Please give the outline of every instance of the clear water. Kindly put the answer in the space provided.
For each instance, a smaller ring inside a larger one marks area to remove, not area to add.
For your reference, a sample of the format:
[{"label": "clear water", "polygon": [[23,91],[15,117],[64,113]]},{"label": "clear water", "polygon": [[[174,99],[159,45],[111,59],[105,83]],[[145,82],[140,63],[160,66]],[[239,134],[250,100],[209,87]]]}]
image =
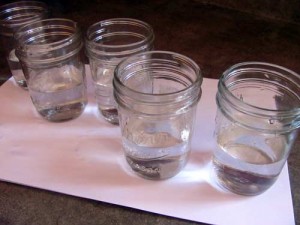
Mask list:
[{"label": "clear water", "polygon": [[136,133],[123,137],[123,144],[127,161],[133,170],[139,175],[145,178],[150,179],[166,179],[171,177],[177,174],[185,165],[188,159],[189,153],[189,146],[188,142],[180,140],[165,132],[161,132],[149,133],[142,132]]},{"label": "clear water", "polygon": [[47,108],[39,108],[38,111],[42,116],[48,120],[52,121],[56,121],[56,122],[68,120],[78,117],[83,111],[86,105],[86,104],[83,100],[83,99],[73,102],[67,102],[64,104],[59,105]]},{"label": "clear water", "polygon": [[[234,141],[224,141],[229,138],[228,133],[225,136],[218,139],[219,143],[219,147],[215,149],[213,163],[214,172],[220,185],[235,193],[245,195],[257,195],[267,190],[276,180],[284,163],[285,158],[276,156],[276,152],[285,151],[281,149],[285,138],[279,138],[272,140],[279,143],[268,145],[269,140],[259,139],[258,137],[244,136],[240,137]],[[252,143],[255,138],[256,142]]]},{"label": "clear water", "polygon": [[15,54],[15,49],[13,49],[10,53],[8,58],[7,60],[12,74],[14,79],[15,79],[16,83],[21,87],[25,89],[27,89],[27,84],[19,61]]},{"label": "clear water", "polygon": [[106,120],[113,124],[118,125],[119,125],[118,110],[115,108],[106,108],[108,109],[100,108],[100,107],[98,108],[101,113]]},{"label": "clear water", "polygon": [[99,111],[108,122],[115,124],[119,124],[118,113],[114,99],[113,94],[113,88],[112,84],[113,74],[113,69],[111,69],[97,68],[96,74],[94,77],[95,96],[98,106]]},{"label": "clear water", "polygon": [[30,80],[29,87],[31,97],[34,104],[38,112],[45,118],[51,121],[62,121],[72,119],[78,117],[83,111],[87,103],[86,90],[85,82],[83,82],[81,73],[74,67],[63,66],[65,67],[56,68],[49,70],[45,71],[41,74],[39,74]]}]

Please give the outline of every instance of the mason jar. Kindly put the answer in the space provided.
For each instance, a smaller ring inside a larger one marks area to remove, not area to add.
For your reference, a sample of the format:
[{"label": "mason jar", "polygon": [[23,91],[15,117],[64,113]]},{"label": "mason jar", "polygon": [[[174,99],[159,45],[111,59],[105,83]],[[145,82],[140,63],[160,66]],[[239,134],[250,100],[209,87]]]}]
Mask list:
[{"label": "mason jar", "polygon": [[245,62],[233,66],[225,71],[219,81],[216,99],[218,109],[216,118],[215,137],[217,146],[214,150],[213,161],[214,173],[218,183],[223,187],[235,193],[243,195],[257,195],[265,191],[272,186],[277,179],[287,159],[297,135],[298,129],[300,126],[300,78],[299,74],[280,66],[272,64],[260,62]]},{"label": "mason jar", "polygon": [[102,115],[104,119],[113,124],[118,124],[118,114],[115,102],[113,96],[113,90],[112,86],[113,74],[115,68],[120,61],[125,58],[135,54],[151,50],[153,47],[154,36],[152,27],[148,24],[142,21],[128,18],[115,18],[97,22],[89,27],[86,34],[86,53],[89,59],[91,71],[95,92],[95,96],[99,111]]},{"label": "mason jar", "polygon": [[16,41],[16,54],[20,61],[26,78],[29,91],[33,104],[41,116],[50,121],[62,121],[75,118],[82,113],[87,103],[85,72],[84,64],[81,58],[80,52],[83,46],[81,32],[76,22],[71,20],[54,18],[43,20],[29,24],[20,28],[16,33],[15,37]]},{"label": "mason jar", "polygon": [[161,51],[150,51],[126,58],[115,69],[113,84],[114,90],[114,95],[118,108],[123,147],[126,159],[132,170],[142,177],[149,179],[165,179],[173,176],[180,172],[187,162],[191,148],[191,140],[195,123],[196,107],[201,95],[202,76],[198,65],[190,59],[177,53]]},{"label": "mason jar", "polygon": [[36,1],[20,1],[0,6],[0,32],[2,44],[9,67],[14,79],[19,86],[25,89],[27,88],[26,81],[20,64],[18,59],[15,54],[14,38],[13,37],[14,33],[22,26],[42,19],[46,19],[49,13],[47,5],[45,3]]}]

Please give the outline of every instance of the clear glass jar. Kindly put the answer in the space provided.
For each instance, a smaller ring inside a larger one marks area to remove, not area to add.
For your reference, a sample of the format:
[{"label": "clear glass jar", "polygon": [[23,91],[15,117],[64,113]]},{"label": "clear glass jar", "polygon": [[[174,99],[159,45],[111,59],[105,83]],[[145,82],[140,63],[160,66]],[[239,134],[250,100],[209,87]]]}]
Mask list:
[{"label": "clear glass jar", "polygon": [[177,174],[186,165],[190,151],[191,139],[195,122],[196,106],[201,96],[201,91],[202,77],[198,65],[190,59],[182,55],[172,52],[154,51],[150,51],[127,58],[116,67],[113,81],[114,95],[118,108],[123,147],[127,161],[131,168],[139,175],[145,178],[152,179],[164,179],[169,178]]},{"label": "clear glass jar", "polygon": [[20,64],[18,59],[15,54],[14,40],[13,36],[16,31],[22,26],[42,19],[46,19],[49,13],[47,5],[45,3],[36,1],[21,1],[4,5],[0,7],[0,30],[2,45],[5,51],[6,58],[11,72],[17,84],[21,87],[26,89],[27,87],[26,81]]},{"label": "clear glass jar", "polygon": [[216,98],[218,109],[216,118],[215,137],[217,145],[214,151],[213,162],[215,175],[219,184],[232,192],[243,195],[256,195],[261,193],[271,187],[278,177],[287,159],[294,142],[297,135],[297,130],[300,126],[300,76],[294,72],[285,68],[271,64],[259,62],[245,62],[234,66],[225,71],[220,79],[218,86],[218,92]]},{"label": "clear glass jar", "polygon": [[34,105],[41,116],[50,121],[62,121],[72,119],[80,115],[83,111],[87,103],[85,72],[84,64],[81,58],[80,52],[83,46],[83,42],[81,32],[76,22],[65,19],[46,19],[22,27],[17,31],[15,36],[16,42],[16,54],[20,61],[26,78],[30,95]]},{"label": "clear glass jar", "polygon": [[99,111],[106,120],[113,124],[118,124],[118,114],[113,96],[112,82],[114,69],[121,60],[129,56],[139,53],[151,50],[153,47],[154,36],[152,28],[149,24],[138,20],[126,18],[116,18],[97,22],[89,27],[86,34],[86,53],[89,59],[90,67],[95,90],[95,97],[98,105]]}]

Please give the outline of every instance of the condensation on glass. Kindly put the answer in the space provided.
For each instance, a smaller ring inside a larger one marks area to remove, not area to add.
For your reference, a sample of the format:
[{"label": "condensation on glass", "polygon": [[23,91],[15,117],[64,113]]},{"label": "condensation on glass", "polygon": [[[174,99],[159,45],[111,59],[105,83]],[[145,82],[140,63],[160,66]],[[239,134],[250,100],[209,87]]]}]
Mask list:
[{"label": "condensation on glass", "polygon": [[218,109],[216,117],[215,138],[217,146],[214,150],[213,163],[213,173],[220,186],[225,188],[235,193],[243,195],[257,195],[265,191],[272,186],[278,177],[287,159],[296,137],[300,123],[300,75],[288,69],[276,65],[259,62],[246,62],[235,65],[224,72],[218,84],[218,92],[216,98]]},{"label": "condensation on glass", "polygon": [[113,96],[112,79],[113,81],[113,73],[116,66],[121,60],[129,56],[139,53],[151,50],[153,47],[154,36],[152,27],[148,24],[142,21],[128,18],[116,18],[112,19],[101,21],[94,24],[89,27],[86,34],[86,53],[89,59],[92,76],[95,92],[95,96],[98,106],[99,111],[107,121],[113,124],[118,124],[118,114],[115,102]]},{"label": "condensation on glass", "polygon": [[123,147],[126,159],[132,170],[142,177],[149,179],[166,179],[172,177],[182,170],[188,160],[190,151],[191,139],[195,122],[196,106],[201,96],[201,90],[202,78],[200,70],[197,64],[190,59],[177,53],[160,51],[149,51],[128,58],[120,63],[116,68],[113,81],[114,95],[118,108]]},{"label": "condensation on glass", "polygon": [[2,48],[5,50],[5,54],[9,67],[14,79],[19,86],[25,89],[27,88],[26,80],[22,71],[22,69],[18,59],[15,54],[14,38],[13,37],[14,33],[22,26],[42,19],[46,19],[49,13],[47,5],[45,3],[36,1],[20,1],[0,6],[0,31],[2,44]]},{"label": "condensation on glass", "polygon": [[16,54],[22,65],[31,98],[34,105],[41,116],[50,121],[62,121],[72,119],[78,117],[83,111],[87,103],[86,85],[84,64],[81,58],[80,52],[83,46],[83,42],[81,32],[76,22],[65,19],[47,19],[26,25],[19,29],[15,36],[17,42],[16,49]]}]

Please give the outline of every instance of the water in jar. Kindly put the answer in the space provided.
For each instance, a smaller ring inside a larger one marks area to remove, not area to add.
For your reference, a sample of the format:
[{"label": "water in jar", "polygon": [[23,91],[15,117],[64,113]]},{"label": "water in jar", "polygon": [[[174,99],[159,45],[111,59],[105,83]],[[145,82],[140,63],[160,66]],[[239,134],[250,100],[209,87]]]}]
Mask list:
[{"label": "water in jar", "polygon": [[13,49],[9,54],[8,58],[7,59],[10,69],[11,73],[12,73],[13,77],[19,86],[20,86],[26,89],[27,87],[26,79],[25,78],[22,70],[21,67],[19,60],[16,56],[15,53],[15,49]]},{"label": "water in jar", "polygon": [[51,121],[60,121],[72,119],[78,117],[83,111],[87,103],[86,90],[86,85],[84,79],[82,75],[82,71],[78,70],[76,67],[72,66],[64,65],[66,66],[44,70],[38,74],[30,78],[29,87],[31,97],[33,102],[36,107],[38,112],[45,118]]},{"label": "water in jar", "polygon": [[261,193],[268,189],[276,180],[282,168],[282,163],[286,158],[285,154],[286,154],[285,148],[288,148],[289,143],[285,136],[270,134],[261,135],[261,136],[245,132],[243,128],[236,127],[224,130],[218,134],[217,139],[218,146],[215,150],[213,160],[213,165],[215,174],[222,186],[238,194],[247,195],[256,195]]},{"label": "water in jar", "polygon": [[113,89],[112,82],[114,69],[112,68],[99,68],[99,66],[96,70],[96,74],[93,77],[93,81],[95,89],[95,96],[98,106],[99,111],[107,121],[111,122],[113,124],[119,124],[118,116],[118,112],[116,106],[113,95]]},{"label": "water in jar", "polygon": [[[188,159],[190,150],[190,143],[189,138],[191,131],[188,125],[182,130],[178,124],[174,123],[171,126],[165,125],[161,122],[145,123],[136,119],[134,119],[125,125],[122,137],[123,145],[126,159],[132,170],[142,177],[149,179],[166,179],[171,177],[178,173],[185,165]],[[176,135],[177,132],[180,135]]]}]

